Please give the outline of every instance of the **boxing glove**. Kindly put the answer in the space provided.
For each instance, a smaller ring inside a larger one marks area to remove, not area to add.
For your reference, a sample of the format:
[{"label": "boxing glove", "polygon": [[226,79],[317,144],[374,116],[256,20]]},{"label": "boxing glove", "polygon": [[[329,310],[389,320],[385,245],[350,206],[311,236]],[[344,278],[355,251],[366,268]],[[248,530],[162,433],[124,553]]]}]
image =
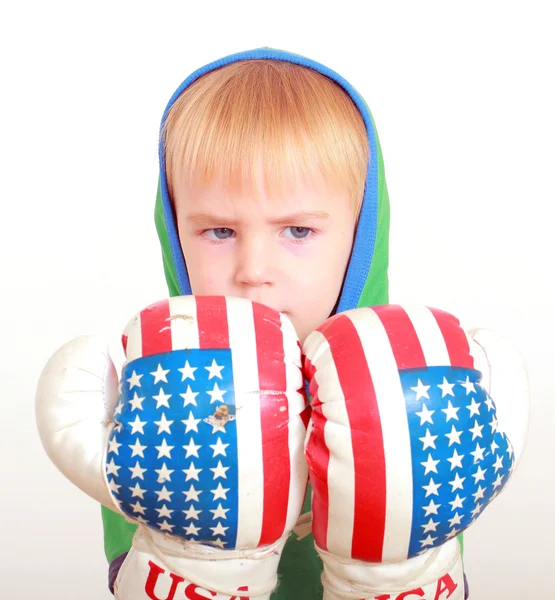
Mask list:
[{"label": "boxing glove", "polygon": [[39,380],[36,401],[37,424],[43,444],[53,463],[83,491],[138,526],[131,548],[120,569],[115,585],[115,597],[124,600],[171,600],[175,598],[268,598],[276,583],[277,566],[286,539],[300,515],[308,478],[303,449],[307,421],[299,342],[289,318],[262,305],[238,297],[176,297],[149,306],[130,321],[122,337],[126,356],[118,389],[117,375],[105,346],[95,338],[81,337],[65,345],[50,359]]},{"label": "boxing glove", "polygon": [[522,452],[528,423],[528,393],[526,372],[518,353],[497,334],[483,329],[466,333],[453,315],[433,308],[390,306],[359,308],[334,316],[309,335],[303,346],[305,372],[309,381],[313,407],[305,448],[313,494],[313,533],[316,547],[324,563],[324,600],[395,600],[416,598],[462,600],[464,596],[464,579],[458,535],[473,523],[507,483]]}]

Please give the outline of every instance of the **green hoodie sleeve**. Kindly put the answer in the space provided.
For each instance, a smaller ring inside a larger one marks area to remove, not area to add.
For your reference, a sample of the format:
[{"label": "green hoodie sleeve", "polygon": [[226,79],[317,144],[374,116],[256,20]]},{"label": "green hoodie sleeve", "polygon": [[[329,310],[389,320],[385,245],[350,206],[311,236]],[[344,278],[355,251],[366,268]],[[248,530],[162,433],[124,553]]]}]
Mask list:
[{"label": "green hoodie sleeve", "polygon": [[128,522],[125,518],[104,506],[101,506],[101,510],[104,532],[104,548],[106,557],[109,563],[128,551],[131,547],[133,536],[137,528],[137,526]]}]

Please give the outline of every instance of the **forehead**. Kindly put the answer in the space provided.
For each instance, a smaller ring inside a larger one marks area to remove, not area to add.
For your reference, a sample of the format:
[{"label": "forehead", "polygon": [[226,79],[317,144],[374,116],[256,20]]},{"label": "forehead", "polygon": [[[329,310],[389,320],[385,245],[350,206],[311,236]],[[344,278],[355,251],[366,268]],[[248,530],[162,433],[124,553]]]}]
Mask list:
[{"label": "forehead", "polygon": [[186,180],[184,175],[177,177],[174,184],[174,201],[178,212],[182,214],[200,211],[208,211],[236,217],[241,216],[277,216],[281,214],[302,211],[324,211],[331,214],[350,210],[348,191],[340,185],[331,183],[320,175],[306,176],[299,172],[294,179],[282,181],[269,179],[260,166],[250,178],[244,178],[242,183],[231,180],[222,173],[218,173],[207,183],[192,183]]}]

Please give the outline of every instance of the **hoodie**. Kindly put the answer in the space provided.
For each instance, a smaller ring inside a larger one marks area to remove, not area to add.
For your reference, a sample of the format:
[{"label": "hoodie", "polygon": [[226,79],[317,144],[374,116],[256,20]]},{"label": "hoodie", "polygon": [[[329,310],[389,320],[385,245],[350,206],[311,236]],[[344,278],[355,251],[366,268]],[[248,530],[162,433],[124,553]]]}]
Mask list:
[{"label": "hoodie", "polygon": [[[171,98],[162,116],[162,127],[172,105],[181,93],[199,77],[210,71],[239,60],[268,59],[287,61],[311,68],[330,78],[342,87],[350,96],[362,115],[368,135],[370,154],[363,200],[352,251],[341,292],[336,307],[336,313],[359,307],[388,304],[388,268],[389,200],[380,145],[373,118],[365,101],[353,86],[340,75],[324,65],[300,55],[266,47],[229,55],[199,68],[183,81]],[[322,596],[321,574],[322,564],[315,550],[312,534],[300,539],[292,532],[285,546],[279,567],[279,584],[272,596],[272,600],[320,600]],[[164,159],[164,149],[160,143],[159,153],[160,175],[155,207],[155,222],[161,245],[163,265],[170,296],[192,294],[185,261],[180,246],[175,218],[168,191]],[[131,544],[136,527],[106,507],[102,507],[105,552],[110,564],[110,588]],[[311,511],[309,487],[302,513]]]}]

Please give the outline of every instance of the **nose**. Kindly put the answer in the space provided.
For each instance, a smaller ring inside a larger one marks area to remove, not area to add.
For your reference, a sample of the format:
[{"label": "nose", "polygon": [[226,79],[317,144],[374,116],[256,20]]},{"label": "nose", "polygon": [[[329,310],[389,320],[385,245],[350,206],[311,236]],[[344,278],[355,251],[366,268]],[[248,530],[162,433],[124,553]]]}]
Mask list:
[{"label": "nose", "polygon": [[254,237],[242,239],[238,245],[236,273],[236,283],[241,286],[258,287],[271,283],[271,260],[269,244],[261,237]]}]

